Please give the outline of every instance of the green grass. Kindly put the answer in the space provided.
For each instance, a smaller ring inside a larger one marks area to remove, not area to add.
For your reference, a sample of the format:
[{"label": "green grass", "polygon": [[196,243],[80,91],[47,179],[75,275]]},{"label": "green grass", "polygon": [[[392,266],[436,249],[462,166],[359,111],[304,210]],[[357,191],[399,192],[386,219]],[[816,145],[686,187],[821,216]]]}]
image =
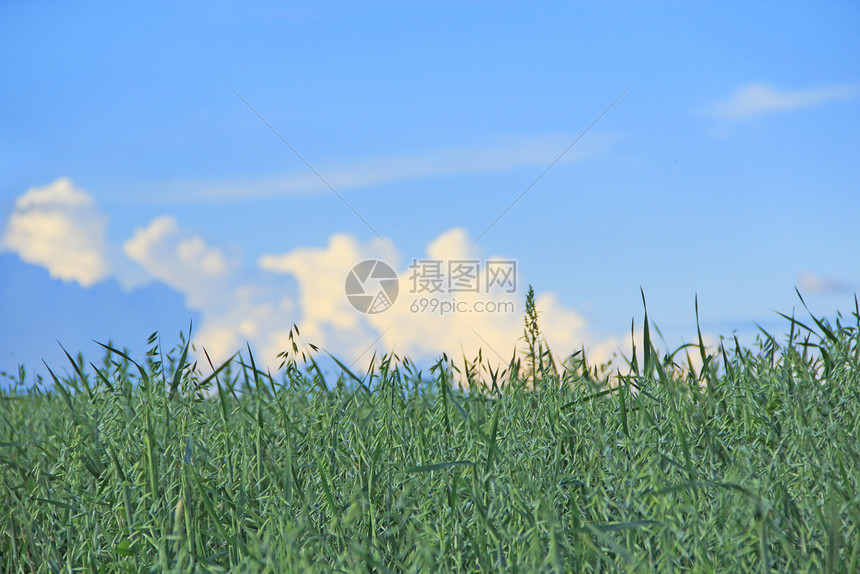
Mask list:
[{"label": "green grass", "polygon": [[[275,378],[257,370],[250,352],[221,367],[190,365],[187,342],[163,356],[154,336],[150,353],[137,362],[112,347],[98,366],[71,357],[49,390],[18,384],[0,394],[0,508],[0,572],[191,572],[355,572],[567,572],[571,571],[672,572],[860,572],[860,442],[860,316],[853,327],[812,318],[810,326],[786,316],[791,333],[781,344],[764,331],[751,350],[729,341],[711,354],[702,346],[688,346],[661,357],[651,342],[647,319],[639,359],[620,371],[592,367],[578,354],[558,366],[540,341],[537,323],[526,320],[527,364],[493,372],[480,362],[440,360],[429,373],[418,372],[410,361],[386,355],[363,376],[347,372],[327,380],[312,356],[303,356],[297,345],[284,354],[284,368]],[[678,367],[676,359],[697,354],[701,369]]]}]

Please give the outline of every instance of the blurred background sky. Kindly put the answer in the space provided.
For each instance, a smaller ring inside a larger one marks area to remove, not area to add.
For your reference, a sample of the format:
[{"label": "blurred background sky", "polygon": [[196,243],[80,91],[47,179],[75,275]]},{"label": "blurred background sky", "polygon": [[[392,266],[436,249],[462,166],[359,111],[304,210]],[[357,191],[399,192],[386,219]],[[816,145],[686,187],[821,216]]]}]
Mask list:
[{"label": "blurred background sky", "polygon": [[[348,363],[365,361],[372,351],[395,351],[425,362],[445,352],[509,357],[521,338],[525,291],[534,284],[545,335],[558,356],[585,347],[596,361],[628,349],[632,320],[642,327],[642,287],[651,317],[672,349],[696,337],[695,296],[702,329],[711,343],[734,334],[749,341],[761,326],[777,335],[788,327],[776,311],[805,317],[795,287],[818,316],[851,315],[860,280],[860,5],[856,2],[377,2],[174,2],[84,3],[2,2],[0,11],[0,371],[15,373],[19,364],[44,374],[41,359],[64,370],[62,346],[95,362],[102,353],[92,340],[111,341],[141,354],[153,330],[171,347],[193,319],[195,343],[218,360],[250,344],[260,362],[273,368],[294,323],[305,341],[322,346]],[[456,295],[464,303],[514,301],[515,312],[437,314],[409,309],[423,294],[408,292],[413,260],[517,261],[516,292]],[[343,292],[351,266],[373,258],[385,261],[400,275],[400,293],[391,310],[369,316],[353,309]],[[330,190],[273,130],[335,190]]]}]

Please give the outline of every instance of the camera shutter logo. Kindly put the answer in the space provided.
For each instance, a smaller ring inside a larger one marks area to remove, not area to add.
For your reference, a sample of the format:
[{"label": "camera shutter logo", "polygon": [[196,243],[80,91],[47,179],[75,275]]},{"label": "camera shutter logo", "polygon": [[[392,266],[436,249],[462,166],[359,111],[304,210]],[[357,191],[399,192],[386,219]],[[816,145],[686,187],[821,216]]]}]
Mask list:
[{"label": "camera shutter logo", "polygon": [[363,313],[370,314],[380,313],[390,308],[397,298],[399,291],[399,282],[395,271],[387,264],[378,260],[365,260],[353,267],[347,275],[345,283],[345,291],[347,298],[354,308]]}]

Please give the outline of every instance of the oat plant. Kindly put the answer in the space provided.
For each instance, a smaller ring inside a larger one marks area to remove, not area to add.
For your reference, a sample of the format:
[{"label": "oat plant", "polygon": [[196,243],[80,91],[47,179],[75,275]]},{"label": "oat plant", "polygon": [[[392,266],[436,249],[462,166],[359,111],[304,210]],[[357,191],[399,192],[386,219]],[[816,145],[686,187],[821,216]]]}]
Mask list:
[{"label": "oat plant", "polygon": [[515,359],[502,371],[479,360],[456,362],[444,356],[426,373],[408,359],[393,354],[375,358],[370,369],[357,373],[342,364],[332,373],[321,367],[315,348],[303,355],[298,343],[282,355],[284,366],[274,375],[261,369],[247,348],[221,365],[190,347],[190,332],[174,349],[165,349],[154,335],[143,358],[105,343],[103,360],[93,363],[70,354],[67,365],[50,365],[50,382],[25,381],[25,371],[10,376],[0,401],[0,572],[857,572],[860,568],[860,339],[857,307],[848,321],[784,316],[790,331],[783,341],[763,331],[750,349],[728,338],[712,349],[699,342],[670,352],[655,347],[646,324],[641,364],[633,348],[627,364],[599,370],[577,354],[554,373],[539,334],[536,309],[530,305],[525,324],[530,355],[523,373]]}]

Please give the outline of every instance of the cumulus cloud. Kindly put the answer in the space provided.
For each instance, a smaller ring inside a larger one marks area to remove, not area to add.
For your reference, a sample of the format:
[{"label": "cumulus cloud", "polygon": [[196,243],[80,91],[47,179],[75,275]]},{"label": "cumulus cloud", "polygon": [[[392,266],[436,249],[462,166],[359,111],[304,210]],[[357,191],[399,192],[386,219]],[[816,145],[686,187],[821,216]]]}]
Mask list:
[{"label": "cumulus cloud", "polygon": [[250,344],[261,367],[274,371],[277,367],[276,358],[278,353],[288,348],[288,336],[290,329],[300,315],[293,292],[288,286],[265,282],[262,277],[258,282],[241,284],[226,291],[223,306],[204,309],[202,313],[202,322],[194,337],[195,344],[206,349],[211,358],[216,362],[224,360],[234,353],[243,349],[246,343]]},{"label": "cumulus cloud", "polygon": [[[386,347],[396,349],[402,354],[413,356],[434,356],[444,352],[453,357],[464,355],[472,359],[481,348],[484,355],[496,362],[508,362],[522,333],[523,295],[513,275],[511,284],[487,290],[486,264],[475,249],[469,247],[470,242],[467,233],[462,228],[453,228],[437,237],[426,246],[426,253],[410,260],[410,264],[399,275],[401,294],[391,309],[381,313],[367,316],[368,322],[379,332],[384,333],[382,341]],[[459,264],[461,272],[473,269],[460,284],[453,278]]]},{"label": "cumulus cloud", "polygon": [[[391,253],[388,247],[378,238],[363,245],[349,234],[336,234],[331,237],[327,247],[302,247],[285,254],[265,255],[258,262],[261,270],[292,275],[297,280],[302,318],[298,325],[305,340],[348,356],[358,356],[376,336],[361,314],[349,303],[345,293],[345,280],[351,268],[362,261],[373,259],[382,259]],[[277,347],[286,348],[288,331],[283,330],[272,337]]]},{"label": "cumulus cloud", "polygon": [[713,103],[707,110],[708,114],[719,119],[734,121],[743,120],[764,114],[799,110],[835,101],[853,98],[860,95],[860,85],[842,85],[791,91],[779,89],[765,83],[750,83],[741,87],[728,97]]},{"label": "cumulus cloud", "polygon": [[798,289],[805,292],[814,294],[831,293],[847,293],[853,291],[850,285],[838,279],[821,277],[812,273],[801,273],[797,278],[797,285]]},{"label": "cumulus cloud", "polygon": [[[468,234],[463,229],[453,228],[427,244],[426,253],[412,259],[396,273],[400,289],[397,298],[387,310],[366,315],[353,307],[345,295],[345,280],[353,265],[368,259],[381,259],[397,271],[397,263],[383,259],[390,253],[378,239],[361,245],[355,238],[344,234],[333,236],[326,248],[302,248],[286,254],[265,256],[258,261],[261,269],[294,275],[299,285],[302,319],[299,325],[304,338],[331,351],[348,364],[366,365],[373,353],[395,352],[416,359],[431,359],[445,353],[454,358],[474,358],[480,350],[490,364],[506,364],[514,353],[522,349],[523,319],[525,291],[516,276],[509,276],[510,283],[487,289],[487,265],[509,266],[512,261],[495,256],[484,259],[470,245]],[[554,294],[546,293],[538,296],[536,302],[544,337],[560,360],[581,347],[596,349],[605,361],[617,347],[616,341],[595,341],[589,337],[585,320],[575,311],[564,306]],[[477,280],[478,291],[451,291],[450,274],[460,264],[477,265],[474,276]],[[278,344],[286,349],[285,330]],[[427,278],[438,271],[437,284]],[[369,289],[378,289],[380,285],[368,283]]]},{"label": "cumulus cloud", "polygon": [[106,255],[106,233],[107,219],[96,207],[91,196],[78,188],[67,178],[61,178],[44,187],[33,187],[18,198],[2,238],[2,249],[14,252],[24,261],[45,267],[52,277],[68,281],[75,281],[87,288],[107,277],[110,271]]},{"label": "cumulus cloud", "polygon": [[[105,245],[106,220],[89,195],[64,178],[46,187],[30,189],[18,199],[2,239],[4,248],[17,252],[25,260],[48,268],[52,275],[88,286],[107,277],[117,278],[132,266],[149,280],[156,280],[185,295],[187,307],[200,313],[201,321],[192,334],[196,347],[205,348],[215,362],[224,360],[249,343],[263,368],[277,369],[277,354],[290,347],[289,335],[294,323],[299,327],[303,342],[321,346],[349,364],[365,367],[373,354],[392,352],[418,360],[431,360],[444,352],[453,358],[474,358],[480,349],[488,362],[505,365],[514,353],[522,350],[525,287],[515,262],[499,256],[483,257],[462,228],[446,230],[426,246],[425,252],[400,263],[398,254],[379,238],[363,242],[348,234],[334,234],[324,247],[298,247],[288,252],[262,256],[254,269],[241,265],[241,261],[200,236],[184,230],[175,218],[161,215],[133,232],[121,245]],[[542,293],[536,299],[543,335],[560,360],[583,346],[599,355],[588,354],[591,361],[605,361],[617,347],[614,340],[593,340],[583,317],[550,293]],[[368,314],[358,311],[346,296],[345,283],[352,267],[365,260],[382,260],[394,269],[400,294],[385,312]],[[440,275],[439,289],[430,288],[424,273],[426,264],[437,264]],[[104,255],[115,251],[122,260]],[[477,286],[477,292],[463,287]]]},{"label": "cumulus cloud", "polygon": [[195,345],[206,350],[215,363],[225,360],[249,343],[260,356],[260,366],[275,370],[277,353],[287,348],[285,341],[290,329],[300,316],[294,289],[286,283],[252,270],[243,269],[238,260],[198,236],[185,232],[174,218],[162,215],[136,231],[122,246],[127,257],[137,263],[153,278],[184,294],[187,306],[201,313],[201,323],[195,330],[193,337]]},{"label": "cumulus cloud", "polygon": [[224,282],[229,280],[229,275],[237,266],[236,262],[231,260],[219,249],[208,245],[201,237],[189,235],[180,231],[177,221],[170,216],[161,216],[150,222],[146,227],[137,229],[134,235],[123,244],[123,251],[128,258],[136,262],[155,278],[167,285],[185,294],[190,307],[201,310],[214,306],[222,302],[219,296],[223,294]]}]

